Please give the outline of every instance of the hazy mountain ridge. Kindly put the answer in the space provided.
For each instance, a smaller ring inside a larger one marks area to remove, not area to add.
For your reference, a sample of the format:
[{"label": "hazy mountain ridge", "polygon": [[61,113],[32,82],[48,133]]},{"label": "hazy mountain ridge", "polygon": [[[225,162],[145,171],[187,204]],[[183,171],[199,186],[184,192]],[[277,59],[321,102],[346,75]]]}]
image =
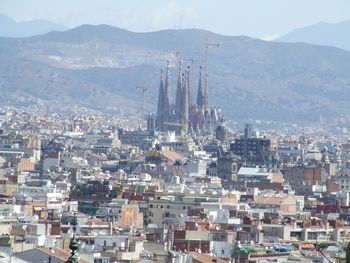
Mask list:
[{"label": "hazy mountain ridge", "polygon": [[149,88],[146,95],[149,110],[154,110],[159,81],[160,68],[166,65],[166,59],[171,61],[172,87],[172,96],[175,91],[175,72],[176,51],[180,52],[185,65],[191,64],[190,58],[194,60],[195,79],[192,87],[194,96],[197,91],[199,65],[204,65],[205,44],[207,39],[212,43],[220,43],[220,48],[211,48],[209,52],[209,84],[210,104],[222,107],[227,118],[234,119],[252,118],[291,121],[300,120],[311,121],[318,120],[320,115],[327,118],[338,118],[350,114],[350,53],[336,48],[316,46],[305,44],[267,42],[246,37],[223,36],[202,30],[169,30],[146,33],[136,33],[104,25],[98,26],[85,25],[65,32],[52,32],[44,35],[18,39],[0,38],[0,47],[8,50],[0,55],[0,91],[18,91],[35,96],[45,101],[58,100],[72,104],[77,103],[94,109],[113,108],[122,112],[134,112],[139,109],[139,94],[136,90],[136,86],[147,84]]},{"label": "hazy mountain ridge", "polygon": [[36,20],[21,22],[17,22],[7,16],[0,13],[0,36],[5,37],[27,37],[47,33],[51,31],[56,31],[54,30],[60,31],[67,30],[64,26],[53,23],[49,21],[40,19],[41,20]]},{"label": "hazy mountain ridge", "polygon": [[331,23],[321,22],[314,25],[296,29],[277,39],[274,41],[285,42],[301,42],[313,44],[318,45],[331,46],[336,47],[350,51],[350,20],[349,20],[338,23]]}]

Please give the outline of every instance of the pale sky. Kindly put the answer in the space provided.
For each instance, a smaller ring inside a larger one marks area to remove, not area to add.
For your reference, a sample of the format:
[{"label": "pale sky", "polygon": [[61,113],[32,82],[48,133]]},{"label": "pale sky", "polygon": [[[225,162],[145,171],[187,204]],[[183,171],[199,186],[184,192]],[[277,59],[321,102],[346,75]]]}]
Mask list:
[{"label": "pale sky", "polygon": [[83,24],[107,24],[135,31],[152,31],[173,28],[200,28],[227,35],[246,35],[254,37],[269,37],[284,34],[294,29],[317,23],[321,21],[330,22],[338,22],[350,19],[350,0],[0,0],[0,12],[18,21],[38,19],[45,19],[71,28]]}]

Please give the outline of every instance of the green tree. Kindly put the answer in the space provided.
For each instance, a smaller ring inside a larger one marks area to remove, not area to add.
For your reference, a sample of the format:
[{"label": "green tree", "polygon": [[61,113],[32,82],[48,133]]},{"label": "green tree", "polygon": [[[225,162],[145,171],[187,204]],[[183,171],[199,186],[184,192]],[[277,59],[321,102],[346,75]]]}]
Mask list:
[{"label": "green tree", "polygon": [[349,242],[346,249],[346,263],[350,263],[350,242]]}]

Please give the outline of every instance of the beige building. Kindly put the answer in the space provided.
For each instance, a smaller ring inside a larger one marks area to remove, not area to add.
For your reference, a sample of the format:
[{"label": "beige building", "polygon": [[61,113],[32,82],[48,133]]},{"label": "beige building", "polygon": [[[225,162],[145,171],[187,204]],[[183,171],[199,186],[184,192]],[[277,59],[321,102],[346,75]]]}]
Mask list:
[{"label": "beige building", "polygon": [[164,224],[173,224],[178,222],[178,218],[184,215],[187,215],[188,210],[198,207],[199,203],[192,202],[186,201],[175,201],[170,199],[168,200],[153,200],[149,202],[149,210],[148,208],[149,213],[148,218],[149,218],[148,223],[157,224],[159,228]]},{"label": "beige building", "polygon": [[124,226],[132,226],[136,228],[143,228],[143,213],[141,213],[139,208],[139,204],[124,204],[126,205],[122,205],[121,214],[119,219],[117,225],[121,227]]},{"label": "beige building", "polygon": [[34,171],[35,169],[35,163],[33,159],[34,158],[21,158],[21,159],[18,166],[18,170],[19,172],[26,171]]},{"label": "beige building", "polygon": [[251,207],[254,208],[275,209],[274,210],[284,213],[296,213],[297,211],[297,200],[295,196],[282,193],[264,193],[259,195],[258,195],[251,204]]},{"label": "beige building", "polygon": [[314,226],[308,225],[301,226],[294,223],[290,225],[276,224],[265,224],[261,225],[262,231],[263,229],[264,242],[278,242],[282,241],[295,242],[299,241],[310,242],[330,242],[328,241],[341,242],[339,241],[347,242],[349,239],[350,229],[347,227],[333,228],[327,223],[322,226]]}]

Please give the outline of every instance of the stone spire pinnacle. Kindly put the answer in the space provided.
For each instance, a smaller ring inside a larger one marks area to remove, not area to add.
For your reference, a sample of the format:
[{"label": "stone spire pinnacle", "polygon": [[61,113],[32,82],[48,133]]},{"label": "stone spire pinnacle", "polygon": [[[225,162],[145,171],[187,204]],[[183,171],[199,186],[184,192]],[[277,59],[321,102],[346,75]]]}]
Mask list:
[{"label": "stone spire pinnacle", "polygon": [[204,106],[204,91],[202,85],[202,67],[200,67],[199,78],[198,88],[197,99],[197,106],[202,107]]},{"label": "stone spire pinnacle", "polygon": [[164,69],[161,69],[161,77],[158,96],[157,114],[157,128],[160,130],[164,129],[163,128],[163,124],[164,120],[163,115],[164,117],[164,84],[163,75]]},{"label": "stone spire pinnacle", "polygon": [[186,80],[187,82],[188,98],[188,108],[190,111],[192,104],[191,98],[192,96],[191,85],[190,76],[191,78],[190,73],[190,69],[191,69],[189,65],[187,68],[187,76]]},{"label": "stone spire pinnacle", "polygon": [[[187,67],[187,69],[183,75],[184,76],[184,80],[182,98],[182,121],[187,124],[189,119],[189,102],[188,91],[189,87],[188,84],[189,70]],[[185,132],[187,132],[186,130]]]},{"label": "stone spire pinnacle", "polygon": [[183,86],[183,82],[182,65],[182,61],[179,62],[178,78],[176,94],[175,107],[176,115],[178,119],[181,119],[182,113],[181,114],[182,108],[182,100]]},{"label": "stone spire pinnacle", "polygon": [[168,118],[170,110],[170,80],[169,63],[170,63],[168,59],[167,63],[165,79],[164,87],[163,102],[163,108],[164,116],[163,121],[168,121]]}]

